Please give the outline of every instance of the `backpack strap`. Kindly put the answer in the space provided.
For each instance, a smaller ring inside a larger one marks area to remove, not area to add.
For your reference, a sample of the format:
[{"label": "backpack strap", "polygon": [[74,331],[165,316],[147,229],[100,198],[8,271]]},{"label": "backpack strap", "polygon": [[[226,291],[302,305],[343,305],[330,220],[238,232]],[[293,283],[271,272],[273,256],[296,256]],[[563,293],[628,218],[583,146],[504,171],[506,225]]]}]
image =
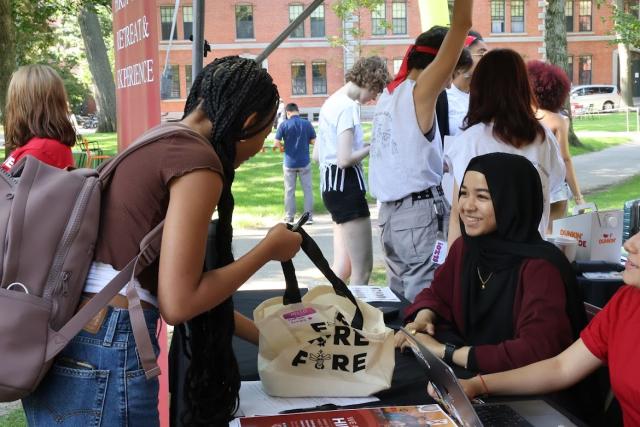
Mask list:
[{"label": "backpack strap", "polygon": [[108,305],[109,301],[128,283],[127,294],[131,322],[136,344],[145,374],[148,379],[152,378],[160,374],[146,324],[137,289],[133,283],[136,276],[159,256],[159,252],[164,220],[144,237],[141,243],[139,254],[135,257],[98,293],[71,318],[59,331],[50,330],[47,344],[45,360],[47,362],[53,359],[99,310]]},{"label": "backpack strap", "polygon": [[176,123],[158,125],[145,133],[137,139],[121,153],[109,161],[100,165],[97,169],[104,189],[108,185],[115,170],[122,160],[130,154],[147,145],[175,132],[179,131],[189,133],[196,137],[196,138],[209,146],[211,145],[199,133],[184,125]]}]

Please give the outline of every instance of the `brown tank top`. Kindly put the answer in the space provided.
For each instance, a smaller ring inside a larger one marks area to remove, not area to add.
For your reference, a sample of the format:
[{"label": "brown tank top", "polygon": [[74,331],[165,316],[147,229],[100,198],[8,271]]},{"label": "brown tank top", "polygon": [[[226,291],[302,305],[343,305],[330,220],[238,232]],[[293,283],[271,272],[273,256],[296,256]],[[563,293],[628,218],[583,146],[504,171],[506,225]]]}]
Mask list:
[{"label": "brown tank top", "polygon": [[[108,188],[103,192],[99,236],[96,248],[95,261],[112,265],[117,270],[121,270],[139,252],[139,244],[143,237],[165,218],[169,202],[169,183],[173,179],[199,169],[208,169],[223,175],[223,169],[219,158],[207,140],[198,136],[184,126],[185,130],[178,130],[130,154],[117,167]],[[140,274],[138,278],[142,286],[156,296],[159,262],[157,260]]]}]

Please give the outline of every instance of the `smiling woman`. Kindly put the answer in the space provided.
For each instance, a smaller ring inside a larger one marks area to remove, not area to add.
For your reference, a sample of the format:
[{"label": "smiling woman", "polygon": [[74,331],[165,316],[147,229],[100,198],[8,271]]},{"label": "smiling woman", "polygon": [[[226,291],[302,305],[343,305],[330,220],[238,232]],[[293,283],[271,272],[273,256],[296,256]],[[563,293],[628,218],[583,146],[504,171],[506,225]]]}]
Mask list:
[{"label": "smiling woman", "polygon": [[[444,264],[437,270],[431,287],[423,290],[407,310],[408,330],[416,330],[417,338],[448,363],[467,369],[470,374],[496,372],[517,367],[558,354],[574,340],[586,322],[581,300],[577,295],[577,285],[568,261],[558,249],[541,238],[538,227],[543,208],[542,187],[537,170],[525,157],[507,153],[492,153],[472,158],[464,175],[459,196],[461,237],[454,242]],[[400,347],[407,345],[405,335],[397,334],[396,345]]]}]

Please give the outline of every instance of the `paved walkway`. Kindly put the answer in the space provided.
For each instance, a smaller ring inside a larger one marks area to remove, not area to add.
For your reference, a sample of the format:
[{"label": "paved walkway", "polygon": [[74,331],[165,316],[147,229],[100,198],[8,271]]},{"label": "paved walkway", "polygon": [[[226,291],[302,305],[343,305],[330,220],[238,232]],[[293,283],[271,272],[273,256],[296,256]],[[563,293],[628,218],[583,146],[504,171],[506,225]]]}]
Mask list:
[{"label": "paved walkway", "polygon": [[[631,139],[630,143],[620,145],[597,152],[574,157],[573,161],[581,191],[586,193],[605,188],[617,184],[634,176],[640,174],[640,132],[631,132],[629,133],[615,133],[615,136],[627,136]],[[612,136],[611,132],[581,132],[579,136]]]}]

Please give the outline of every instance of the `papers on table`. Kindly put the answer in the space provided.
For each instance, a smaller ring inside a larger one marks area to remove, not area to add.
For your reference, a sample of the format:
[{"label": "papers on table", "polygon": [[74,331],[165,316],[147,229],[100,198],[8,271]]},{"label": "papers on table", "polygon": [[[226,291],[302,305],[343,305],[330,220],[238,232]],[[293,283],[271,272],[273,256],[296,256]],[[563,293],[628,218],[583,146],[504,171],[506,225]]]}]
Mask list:
[{"label": "papers on table", "polygon": [[[355,297],[365,302],[400,302],[400,299],[396,295],[389,287],[362,285],[358,286],[352,284],[349,288]],[[322,285],[327,286],[331,286],[324,284],[309,284],[309,289]]]},{"label": "papers on table", "polygon": [[584,277],[590,280],[622,280],[622,272],[611,271],[609,272],[586,272],[582,273],[583,277]]},{"label": "papers on table", "polygon": [[333,404],[340,406],[354,405],[363,403],[379,401],[377,397],[351,398],[329,398],[325,397],[309,398],[281,398],[268,396],[263,389],[260,381],[242,381],[240,391],[240,406],[236,416],[273,415],[285,410],[308,408],[312,408],[320,405],[329,404]]},{"label": "papers on table", "polygon": [[366,302],[400,302],[400,300],[393,292],[389,287],[371,286],[349,286],[349,288],[356,298],[358,298]]}]

